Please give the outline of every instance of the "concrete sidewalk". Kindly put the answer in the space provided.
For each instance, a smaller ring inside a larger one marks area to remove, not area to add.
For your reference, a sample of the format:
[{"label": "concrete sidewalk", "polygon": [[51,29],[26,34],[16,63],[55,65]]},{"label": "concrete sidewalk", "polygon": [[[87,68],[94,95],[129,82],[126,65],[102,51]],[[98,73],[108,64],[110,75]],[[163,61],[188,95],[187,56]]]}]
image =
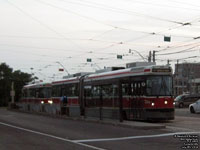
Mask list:
[{"label": "concrete sidewalk", "polygon": [[8,109],[8,110],[17,112],[33,114],[37,115],[41,115],[56,118],[61,119],[65,119],[76,120],[90,122],[98,123],[102,124],[106,124],[110,125],[123,127],[128,128],[141,129],[145,130],[158,129],[162,129],[166,128],[166,126],[162,124],[157,123],[153,123],[138,121],[130,121],[124,120],[123,122],[119,122],[119,120],[106,119],[100,120],[98,119],[100,118],[96,118],[86,117],[88,118],[80,117],[71,117],[64,115],[55,115],[44,113],[35,112],[23,111],[18,110],[14,109]]},{"label": "concrete sidewalk", "polygon": [[88,118],[84,119],[80,119],[84,121],[97,122],[103,124],[109,124],[114,126],[118,126],[127,128],[142,129],[146,130],[155,129],[162,129],[166,128],[166,126],[162,124],[157,123],[153,123],[138,121],[128,121],[126,120],[122,122],[119,122],[119,120],[114,120],[108,119],[98,120],[98,118]]}]

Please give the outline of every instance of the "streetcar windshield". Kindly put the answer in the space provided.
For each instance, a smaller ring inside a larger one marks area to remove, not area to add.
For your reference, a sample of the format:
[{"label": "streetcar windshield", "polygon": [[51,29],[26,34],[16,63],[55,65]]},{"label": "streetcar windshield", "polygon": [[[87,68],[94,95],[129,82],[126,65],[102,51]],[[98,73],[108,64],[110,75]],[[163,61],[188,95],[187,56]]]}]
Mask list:
[{"label": "streetcar windshield", "polygon": [[172,77],[170,76],[152,76],[147,78],[147,90],[146,88],[147,95],[152,96],[171,96],[172,94]]}]

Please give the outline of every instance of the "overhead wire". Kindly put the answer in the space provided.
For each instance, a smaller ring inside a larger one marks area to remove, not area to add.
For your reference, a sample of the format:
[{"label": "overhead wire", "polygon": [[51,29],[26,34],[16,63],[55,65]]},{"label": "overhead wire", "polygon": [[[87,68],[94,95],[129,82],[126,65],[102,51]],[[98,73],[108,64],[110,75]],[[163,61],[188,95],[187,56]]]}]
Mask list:
[{"label": "overhead wire", "polygon": [[[69,42],[69,39],[68,39],[62,34],[56,31],[56,30],[49,26],[44,23],[38,19],[34,17],[25,11],[21,8],[16,5],[12,2],[9,1],[11,0],[6,0],[8,4],[12,5],[14,7],[18,10],[23,14],[27,16],[38,23],[42,26],[54,33],[63,38],[66,39],[67,42]],[[78,48],[82,50],[83,50],[81,47],[74,43],[75,42],[70,41],[70,43],[71,43],[77,47]]]},{"label": "overhead wire", "polygon": [[[66,9],[61,8],[54,5],[53,5],[49,3],[47,3],[40,0],[37,0],[38,2],[40,2],[40,3],[45,3],[46,5],[49,5],[53,7],[55,7],[59,9],[61,9],[66,11]],[[74,14],[81,16],[81,17],[85,17],[85,16],[82,16],[83,15],[77,14],[77,13]],[[119,29],[122,29],[123,28],[115,27],[115,26],[111,26],[115,28],[119,28]],[[71,13],[74,13],[74,12],[70,11]],[[88,17],[86,17],[88,19]],[[89,18],[90,20],[91,18]],[[97,21],[96,19],[95,21]],[[151,35],[152,33],[150,33]],[[145,35],[144,37],[146,37]],[[69,10],[68,10],[69,11]],[[126,30],[127,30],[127,29]],[[143,37],[142,38],[143,38]]]},{"label": "overhead wire", "polygon": [[190,8],[186,7],[180,7],[172,5],[170,5],[162,4],[164,5],[150,2],[139,1],[133,0],[135,1],[131,1],[129,2],[134,2],[135,4],[135,2],[143,4],[147,5],[145,4],[150,5],[151,5],[155,7],[155,6],[164,7],[171,8],[175,8],[183,10],[194,11],[200,11],[199,9]]},{"label": "overhead wire", "polygon": [[[165,19],[153,16],[152,16],[145,14],[140,13],[128,10],[127,10],[120,8],[113,7],[100,3],[93,2],[85,0],[77,0],[75,1],[80,1],[81,3],[74,2],[74,1],[72,2],[71,2],[68,0],[58,0],[61,1],[72,4],[84,6],[88,7],[101,9],[114,12],[130,15],[132,16],[132,15],[136,16],[145,17],[145,18],[157,20],[162,21],[173,23],[179,23],[177,24],[181,23],[173,20],[171,20]],[[85,3],[82,2],[87,2]],[[103,7],[100,7],[101,6]]]},{"label": "overhead wire", "polygon": [[184,4],[188,6],[196,7],[200,7],[200,5],[193,4],[184,2],[181,0],[181,2],[174,0],[168,0],[172,3],[180,4]]},{"label": "overhead wire", "polygon": [[[115,30],[116,26],[115,26],[110,26],[113,27]],[[123,43],[114,43],[117,44],[125,44]],[[51,30],[51,31],[55,33],[53,30],[55,29]],[[125,30],[123,29],[125,28],[119,28],[121,29]],[[126,30],[131,30],[129,29],[125,29]],[[35,17],[30,17],[33,18]],[[40,22],[43,24],[41,21]],[[55,31],[57,32],[56,29]],[[152,34],[151,32],[150,34]],[[86,53],[88,53],[87,51]],[[40,1],[41,0],[39,0],[39,1]],[[23,12],[23,11],[22,10],[22,12]],[[90,17],[90,19],[91,19],[91,18]],[[101,23],[102,23],[102,22],[101,21]],[[47,27],[48,29],[48,26]],[[117,26],[117,28],[118,28],[118,27]],[[50,29],[51,29],[51,28],[50,27]],[[135,32],[135,31],[134,30],[134,32]],[[58,32],[58,34],[59,34],[59,33]]]},{"label": "overhead wire", "polygon": [[[189,53],[190,51],[191,52],[192,49],[199,47],[200,45],[196,46],[193,46],[193,47],[182,50],[175,52],[168,53],[160,54],[156,54],[159,55],[168,55],[181,53],[186,52],[188,52],[188,49],[189,51],[190,49]],[[195,51],[196,51],[196,50],[195,49]]]}]

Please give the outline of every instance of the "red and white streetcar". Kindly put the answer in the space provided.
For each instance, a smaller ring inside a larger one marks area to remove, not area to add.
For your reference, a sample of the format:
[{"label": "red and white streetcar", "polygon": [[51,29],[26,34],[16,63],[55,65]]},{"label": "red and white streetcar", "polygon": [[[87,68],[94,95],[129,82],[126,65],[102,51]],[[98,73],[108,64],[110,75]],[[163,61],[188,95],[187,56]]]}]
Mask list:
[{"label": "red and white streetcar", "polygon": [[[63,96],[67,96],[67,106],[69,111],[69,115],[72,116],[99,117],[100,119],[107,118],[124,120],[122,119],[133,120],[170,120],[174,119],[173,91],[172,68],[169,66],[141,66],[139,67],[135,67],[100,73],[97,73],[64,79],[59,81],[55,81],[50,84],[25,86],[23,89],[24,96],[23,101],[28,103],[34,101],[39,104],[51,102],[53,104],[57,104],[56,113],[60,113],[61,109],[58,108],[61,101],[60,101]],[[56,106],[51,105],[47,108],[54,107]]]}]

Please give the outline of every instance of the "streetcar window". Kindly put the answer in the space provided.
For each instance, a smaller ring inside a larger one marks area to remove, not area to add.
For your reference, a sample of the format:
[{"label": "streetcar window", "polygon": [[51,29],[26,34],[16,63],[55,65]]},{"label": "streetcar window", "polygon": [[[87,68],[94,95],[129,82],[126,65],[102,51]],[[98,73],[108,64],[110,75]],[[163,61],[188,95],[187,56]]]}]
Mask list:
[{"label": "streetcar window", "polygon": [[45,98],[45,89],[43,88],[38,89],[39,91],[38,98]]},{"label": "streetcar window", "polygon": [[147,95],[156,96],[171,96],[172,94],[172,78],[169,76],[150,76],[152,77],[148,77],[146,82],[147,86],[146,91]]},{"label": "streetcar window", "polygon": [[105,85],[103,86],[102,87],[102,96],[105,97],[113,96],[113,86],[111,85]]},{"label": "streetcar window", "polygon": [[61,89],[61,95],[59,96],[65,96],[63,95],[68,96],[74,97],[72,96],[78,96],[78,84],[66,84],[62,86]]},{"label": "streetcar window", "polygon": [[131,85],[131,91],[130,89],[131,93],[130,94],[132,93],[133,96],[140,96],[145,95],[146,85],[144,81],[135,81],[137,82],[133,82]]},{"label": "streetcar window", "polygon": [[92,95],[92,86],[85,86],[84,89],[85,95],[84,93],[85,97],[91,97]]},{"label": "streetcar window", "polygon": [[51,89],[46,87],[44,88],[37,89],[39,90],[35,93],[39,92],[38,93],[37,97],[40,98],[50,98],[51,96]]},{"label": "streetcar window", "polygon": [[92,95],[95,96],[99,96],[100,94],[100,86],[94,86],[92,90]]},{"label": "streetcar window", "polygon": [[55,85],[57,86],[53,86],[52,89],[52,96],[55,97],[60,97],[61,95],[61,86],[59,85]]},{"label": "streetcar window", "polygon": [[113,89],[113,93],[112,91],[113,95],[114,96],[118,96],[118,86],[116,85],[112,85],[113,87],[112,86]]},{"label": "streetcar window", "polygon": [[51,96],[51,88],[46,88],[46,98],[50,98]]},{"label": "streetcar window", "polygon": [[28,97],[28,89],[25,89],[21,92],[23,92],[23,97],[25,97],[23,98]]},{"label": "streetcar window", "polygon": [[35,97],[36,96],[35,93],[35,89],[30,89],[28,95],[28,97]]},{"label": "streetcar window", "polygon": [[122,84],[122,95],[125,96],[129,95],[129,84],[127,82],[126,84]]}]

